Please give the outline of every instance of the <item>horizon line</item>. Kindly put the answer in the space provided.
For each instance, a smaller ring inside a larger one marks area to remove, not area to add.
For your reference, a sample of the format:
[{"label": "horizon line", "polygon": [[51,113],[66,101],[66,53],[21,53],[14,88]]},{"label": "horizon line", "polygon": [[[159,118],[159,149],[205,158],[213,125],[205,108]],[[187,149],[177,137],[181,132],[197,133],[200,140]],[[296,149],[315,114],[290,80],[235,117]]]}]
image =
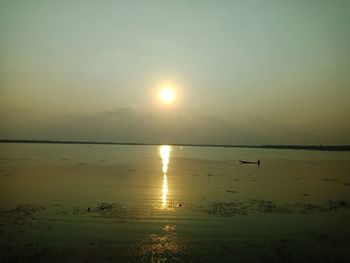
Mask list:
[{"label": "horizon line", "polygon": [[305,150],[333,151],[350,151],[350,145],[321,145],[308,145],[286,144],[265,144],[259,145],[237,144],[202,144],[180,143],[161,143],[155,142],[151,143],[135,142],[123,142],[101,141],[95,141],[61,140],[35,139],[0,139],[0,143],[27,143],[50,144],[83,144],[106,145],[129,145],[140,146],[163,145],[180,146],[203,147],[210,147],[233,148],[247,148],[270,149],[282,149]]}]

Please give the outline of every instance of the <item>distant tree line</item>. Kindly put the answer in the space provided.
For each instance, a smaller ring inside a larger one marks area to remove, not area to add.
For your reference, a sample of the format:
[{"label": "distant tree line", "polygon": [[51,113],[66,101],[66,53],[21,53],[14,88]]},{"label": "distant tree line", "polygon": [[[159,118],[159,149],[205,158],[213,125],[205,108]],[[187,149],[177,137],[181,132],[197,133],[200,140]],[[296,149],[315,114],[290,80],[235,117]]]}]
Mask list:
[{"label": "distant tree line", "polygon": [[[169,143],[165,144],[176,146],[184,146],[207,147],[224,147],[247,148],[251,148],[274,149],[282,149],[305,150],[330,151],[350,151],[350,145],[242,145],[220,144],[189,144]],[[34,143],[39,144],[37,143],[48,144],[76,144],[99,145],[161,145],[165,143],[149,143],[127,142],[119,142],[87,141],[83,141],[49,140],[37,140],[15,139],[0,139],[0,143]]]}]

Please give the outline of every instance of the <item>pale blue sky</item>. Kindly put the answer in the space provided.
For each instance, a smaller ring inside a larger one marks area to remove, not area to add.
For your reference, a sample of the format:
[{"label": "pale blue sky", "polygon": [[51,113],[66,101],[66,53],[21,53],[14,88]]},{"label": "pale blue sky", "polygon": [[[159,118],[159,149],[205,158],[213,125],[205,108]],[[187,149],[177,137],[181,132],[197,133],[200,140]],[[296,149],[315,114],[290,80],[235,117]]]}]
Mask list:
[{"label": "pale blue sky", "polygon": [[[0,52],[1,138],[32,138],[162,142],[261,144],[267,143],[330,144],[349,143],[350,125],[350,1],[146,1],[12,1],[0,1]],[[173,81],[181,95],[177,106],[165,109],[153,101],[155,87],[162,81]]]}]

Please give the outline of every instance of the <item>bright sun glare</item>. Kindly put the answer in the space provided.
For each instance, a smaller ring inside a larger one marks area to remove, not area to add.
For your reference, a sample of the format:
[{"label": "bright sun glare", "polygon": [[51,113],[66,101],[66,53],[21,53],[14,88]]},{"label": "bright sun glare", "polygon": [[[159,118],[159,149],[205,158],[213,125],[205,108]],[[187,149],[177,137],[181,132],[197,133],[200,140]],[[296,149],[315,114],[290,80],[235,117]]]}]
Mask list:
[{"label": "bright sun glare", "polygon": [[176,92],[174,88],[172,86],[168,85],[163,85],[165,86],[162,86],[159,93],[159,97],[160,101],[164,104],[171,104],[175,102],[176,98]]}]

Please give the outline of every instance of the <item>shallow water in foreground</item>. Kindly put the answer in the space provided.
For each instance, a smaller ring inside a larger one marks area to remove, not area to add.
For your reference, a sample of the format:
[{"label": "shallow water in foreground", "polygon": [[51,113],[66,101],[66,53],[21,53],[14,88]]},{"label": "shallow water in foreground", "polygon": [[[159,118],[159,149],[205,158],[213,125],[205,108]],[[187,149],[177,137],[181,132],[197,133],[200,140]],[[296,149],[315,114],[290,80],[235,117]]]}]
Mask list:
[{"label": "shallow water in foreground", "polygon": [[[232,148],[148,146],[24,144],[0,144],[0,262],[228,262],[350,262],[350,153],[342,152]],[[241,165],[238,160],[258,161],[262,161],[261,165]]]}]

